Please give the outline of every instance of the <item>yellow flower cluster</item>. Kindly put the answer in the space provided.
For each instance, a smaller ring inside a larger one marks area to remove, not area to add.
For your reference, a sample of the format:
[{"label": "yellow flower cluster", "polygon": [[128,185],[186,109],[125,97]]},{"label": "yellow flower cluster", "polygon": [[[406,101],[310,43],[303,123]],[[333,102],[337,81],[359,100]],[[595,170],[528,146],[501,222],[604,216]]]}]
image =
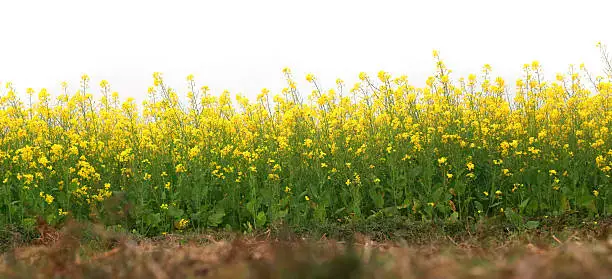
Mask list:
[{"label": "yellow flower cluster", "polygon": [[[198,88],[192,75],[187,77],[188,88],[187,101],[165,82],[161,73],[155,73],[146,98],[139,106],[132,98],[121,100],[108,81],[99,82],[100,97],[96,98],[87,75],[83,76],[78,90],[70,93],[66,83],[56,97],[42,88],[36,102],[22,102],[14,86],[8,82],[0,94],[0,162],[2,166],[0,195],[4,201],[0,211],[22,215],[1,217],[7,222],[34,215],[67,214],[88,218],[103,201],[119,196],[148,215],[137,227],[145,223],[159,231],[184,230],[192,221],[192,226],[217,226],[225,222],[234,227],[260,226],[286,216],[313,216],[314,220],[336,219],[339,213],[357,217],[386,208],[413,208],[400,214],[418,214],[422,217],[491,214],[511,207],[529,215],[558,214],[577,211],[605,214],[612,212],[611,203],[604,202],[612,190],[612,83],[609,77],[593,77],[572,67],[553,81],[546,81],[538,61],[524,65],[524,75],[512,85],[500,77],[493,77],[491,65],[485,65],[480,73],[456,79],[435,51],[436,70],[421,89],[410,84],[406,76],[395,77],[383,71],[372,77],[366,73],[359,73],[359,82],[350,88],[340,79],[328,89],[311,73],[304,78],[313,91],[307,97],[302,94],[290,69],[282,69],[287,85],[276,93],[264,88],[254,101],[240,95],[234,100],[227,90],[215,96],[207,86]],[[23,201],[14,205],[31,207],[24,210],[7,209],[13,201]],[[28,90],[29,97],[36,97],[34,90]]]}]

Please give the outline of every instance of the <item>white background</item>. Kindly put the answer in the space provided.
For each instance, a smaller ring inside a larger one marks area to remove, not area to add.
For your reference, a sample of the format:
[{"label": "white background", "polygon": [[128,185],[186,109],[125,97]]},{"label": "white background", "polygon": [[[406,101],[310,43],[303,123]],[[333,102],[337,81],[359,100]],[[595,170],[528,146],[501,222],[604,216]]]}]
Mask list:
[{"label": "white background", "polygon": [[54,1],[0,0],[0,82],[12,81],[21,94],[28,86],[38,90],[44,86],[57,95],[61,81],[68,81],[72,90],[77,90],[79,77],[86,72],[92,79],[92,93],[97,93],[99,80],[106,79],[122,97],[132,96],[142,101],[152,80],[151,74],[155,71],[163,72],[168,83],[182,93],[186,92],[185,76],[194,74],[199,86],[208,84],[216,95],[226,88],[233,93],[242,93],[252,98],[264,87],[270,88],[275,95],[284,85],[281,69],[287,66],[293,70],[302,87],[309,91],[304,77],[306,73],[313,72],[327,88],[332,87],[336,78],[343,78],[349,83],[356,81],[359,72],[364,71],[373,76],[381,69],[396,74],[406,74],[414,85],[422,85],[433,69],[432,50],[437,49],[450,68],[454,70],[453,79],[472,73],[478,73],[485,63],[492,64],[495,75],[506,77],[509,87],[513,87],[524,63],[539,59],[548,78],[554,78],[555,73],[566,71],[569,64],[585,63],[592,72],[602,73],[596,42],[612,44],[612,1],[538,1],[534,0],[482,1],[343,1],[321,0],[299,1],[229,1],[126,1]]}]

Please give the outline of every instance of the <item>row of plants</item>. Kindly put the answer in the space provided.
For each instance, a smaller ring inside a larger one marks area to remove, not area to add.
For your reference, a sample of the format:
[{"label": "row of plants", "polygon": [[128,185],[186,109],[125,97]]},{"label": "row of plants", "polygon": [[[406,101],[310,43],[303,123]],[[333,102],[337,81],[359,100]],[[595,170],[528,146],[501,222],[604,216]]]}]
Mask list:
[{"label": "row of plants", "polygon": [[[462,220],[501,215],[511,218],[539,218],[569,214],[602,218],[611,214],[612,137],[612,82],[610,74],[594,78],[583,66],[570,68],[566,74],[558,74],[555,80],[547,80],[538,61],[524,65],[522,78],[511,84],[494,75],[489,64],[479,74],[457,79],[434,51],[435,71],[422,88],[411,86],[406,76],[393,76],[381,70],[374,78],[363,72],[352,88],[339,79],[328,89],[311,73],[304,79],[313,89],[309,95],[298,91],[297,80],[289,69],[283,69],[287,84],[279,93],[263,89],[256,99],[228,93],[213,94],[207,86],[198,87],[192,74],[186,78],[188,92],[184,97],[164,82],[161,73],[153,73],[153,82],[142,105],[130,98],[122,100],[104,79],[95,89],[87,75],[83,76],[78,90],[72,93],[66,83],[55,97],[45,89],[29,89],[21,97],[11,83],[4,83],[0,101],[0,225],[30,226],[39,215],[52,224],[71,218],[96,221],[148,235],[193,229],[224,227],[235,230],[260,229],[279,222],[302,228],[321,223],[343,223],[387,216],[406,216],[419,220]],[[93,97],[92,91],[100,90],[100,98]]]}]

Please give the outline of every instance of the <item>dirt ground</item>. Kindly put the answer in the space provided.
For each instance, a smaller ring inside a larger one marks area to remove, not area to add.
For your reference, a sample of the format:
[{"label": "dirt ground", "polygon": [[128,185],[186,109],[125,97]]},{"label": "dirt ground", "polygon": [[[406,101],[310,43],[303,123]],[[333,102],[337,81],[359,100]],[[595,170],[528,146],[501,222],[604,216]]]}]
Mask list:
[{"label": "dirt ground", "polygon": [[205,234],[189,235],[167,235],[162,238],[150,239],[98,236],[87,241],[66,231],[45,234],[32,244],[16,247],[3,254],[0,263],[0,278],[254,278],[522,278],[612,278],[612,236],[605,231],[597,235],[580,231],[562,233],[558,235],[547,233],[530,234],[526,233],[496,238],[469,237],[462,239],[441,236],[428,243],[415,244],[409,240],[375,241],[362,234],[356,234],[352,241],[337,241],[323,237],[319,239],[288,238],[284,239],[273,238],[266,234],[249,237],[217,237]]}]

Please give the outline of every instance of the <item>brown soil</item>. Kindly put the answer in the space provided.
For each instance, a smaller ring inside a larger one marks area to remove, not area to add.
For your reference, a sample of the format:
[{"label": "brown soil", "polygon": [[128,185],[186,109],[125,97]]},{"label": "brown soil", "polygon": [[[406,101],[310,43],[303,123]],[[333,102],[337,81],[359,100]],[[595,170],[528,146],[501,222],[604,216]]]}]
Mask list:
[{"label": "brown soil", "polygon": [[72,231],[66,229],[59,233],[50,234],[52,239],[39,239],[36,243],[12,249],[3,255],[0,264],[0,278],[245,278],[487,278],[612,278],[612,236],[595,236],[578,231],[560,238],[553,234],[523,234],[503,240],[495,239],[469,238],[458,240],[447,237],[428,244],[412,244],[404,240],[376,242],[363,235],[357,234],[351,243],[323,238],[313,241],[302,239],[281,240],[262,237],[238,238],[234,236],[218,240],[211,236],[202,234],[189,236],[167,235],[162,239],[137,239],[125,237],[85,242]]}]

